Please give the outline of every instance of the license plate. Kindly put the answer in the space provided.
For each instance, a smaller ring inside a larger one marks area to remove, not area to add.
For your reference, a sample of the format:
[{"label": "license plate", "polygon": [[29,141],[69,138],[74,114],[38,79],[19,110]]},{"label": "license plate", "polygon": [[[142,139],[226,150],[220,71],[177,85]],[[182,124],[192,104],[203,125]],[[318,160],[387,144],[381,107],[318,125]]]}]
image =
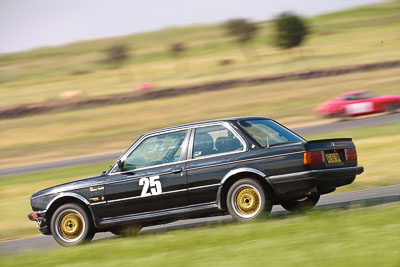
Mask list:
[{"label": "license plate", "polygon": [[340,163],[341,161],[340,157],[338,153],[328,153],[330,154],[325,154],[326,159],[329,164]]}]

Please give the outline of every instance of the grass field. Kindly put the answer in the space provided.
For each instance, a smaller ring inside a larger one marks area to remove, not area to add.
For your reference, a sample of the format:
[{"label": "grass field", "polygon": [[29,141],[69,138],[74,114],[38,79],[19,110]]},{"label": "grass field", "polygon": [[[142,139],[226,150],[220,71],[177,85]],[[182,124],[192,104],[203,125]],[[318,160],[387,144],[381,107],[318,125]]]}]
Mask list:
[{"label": "grass field", "polygon": [[368,208],[363,208],[344,210],[316,211],[300,215],[283,216],[268,220],[261,219],[255,222],[239,224],[235,223],[159,233],[155,234],[146,234],[131,238],[113,238],[70,249],[58,248],[47,251],[31,253],[17,256],[1,256],[0,261],[1,266],[30,266],[39,264],[43,266],[93,266],[247,266],[397,266],[400,261],[400,238],[400,224],[398,219],[400,215],[400,205],[398,203]]},{"label": "grass field", "polygon": [[[244,51],[228,37],[221,25],[209,25],[175,28],[115,38],[81,42],[59,47],[48,47],[20,53],[0,55],[0,107],[12,105],[56,100],[62,92],[72,90],[84,90],[84,97],[113,94],[136,90],[137,85],[144,82],[155,83],[155,90],[173,86],[242,77],[249,77],[309,69],[368,63],[389,60],[400,59],[400,1],[391,1],[309,18],[307,22],[311,28],[311,34],[302,48],[289,52],[279,50],[272,45],[273,22],[260,22],[260,34]],[[105,58],[104,50],[115,44],[126,44],[130,49],[131,58],[119,69],[112,69],[100,62]],[[188,48],[181,59],[174,59],[167,50],[170,44],[176,42],[184,42]],[[233,60],[233,64],[219,67],[218,62],[225,59]]]},{"label": "grass field", "polygon": [[340,76],[300,81],[295,81],[258,86],[233,88],[228,90],[187,95],[183,95],[178,97],[111,106],[98,107],[90,109],[69,111],[59,113],[45,114],[10,120],[0,120],[0,168],[18,165],[32,164],[45,161],[51,161],[64,158],[124,150],[140,135],[150,130],[178,124],[217,118],[254,115],[270,117],[290,126],[294,124],[316,122],[320,120],[312,110],[320,103],[350,90],[374,90],[382,94],[395,94],[399,92],[400,77],[398,68],[364,73],[358,73]]},{"label": "grass field", "polygon": [[352,137],[357,148],[358,158],[358,163],[365,167],[365,172],[358,177],[354,183],[348,186],[338,188],[337,192],[358,190],[396,184],[400,184],[399,166],[400,150],[400,123],[395,123],[386,126],[368,127],[362,128],[339,132],[330,133],[309,137],[308,140],[313,139],[320,139],[338,137]]},{"label": "grass field", "polygon": [[[86,166],[81,166],[41,172],[27,175],[22,175],[0,179],[0,214],[8,214],[4,217],[0,217],[0,239],[14,238],[37,233],[36,225],[32,222],[27,220],[26,216],[31,210],[29,199],[31,194],[41,189],[54,185],[76,179],[95,175],[107,169],[110,163],[105,163]],[[338,189],[337,192],[349,191],[363,189],[378,187],[388,185],[400,184],[400,177],[398,173],[398,160],[400,157],[400,123],[396,123],[390,125],[358,129],[316,136],[310,136],[309,140],[318,138],[341,137],[352,137],[358,149],[359,164],[365,167],[365,173],[358,177],[353,184]]]},{"label": "grass field", "polygon": [[98,174],[107,169],[110,164],[105,163],[93,165],[67,168],[50,171],[45,171],[27,175],[23,175],[12,177],[8,177],[0,180],[0,214],[4,214],[8,215],[0,217],[0,240],[5,239],[31,235],[39,233],[38,232],[35,224],[27,219],[27,215],[31,210],[29,199],[31,194],[44,188],[65,182]]},{"label": "grass field", "polygon": [[[259,23],[262,29],[258,39],[254,40],[244,54],[224,33],[220,25],[193,26],[180,28],[172,28],[159,31],[122,37],[76,43],[61,47],[45,48],[20,53],[0,55],[0,106],[55,100],[60,92],[81,89],[85,91],[85,97],[131,91],[139,82],[155,82],[159,89],[170,86],[239,77],[263,75],[299,70],[366,63],[400,58],[400,0],[381,3],[309,18],[312,34],[301,51],[283,52],[271,46],[272,23],[268,22]],[[349,74],[341,76],[254,86],[244,86],[217,92],[207,92],[167,99],[60,112],[9,120],[0,120],[0,168],[23,165],[124,150],[141,134],[149,130],[184,123],[231,116],[258,115],[273,118],[289,126],[315,122],[320,120],[312,111],[317,105],[339,94],[353,90],[373,90],[381,94],[399,94],[400,69],[390,69],[370,72]],[[98,61],[102,59],[104,49],[116,43],[126,43],[132,50],[134,57],[119,69],[110,69]],[[177,62],[169,56],[166,47],[174,41],[186,42],[189,48],[184,57]],[[234,64],[225,67],[217,66],[216,61],[227,58],[235,59]],[[70,75],[77,71],[89,71],[82,75]]]},{"label": "grass field", "polygon": [[[47,48],[14,54],[0,55],[0,107],[19,104],[56,100],[61,92],[71,90],[85,90],[84,97],[134,91],[137,84],[144,82],[155,82],[157,90],[170,86],[241,77],[245,77],[293,71],[400,59],[400,0],[383,3],[315,17],[307,19],[312,28],[312,35],[300,51],[282,52],[271,46],[271,22],[260,23],[262,33],[244,53],[223,34],[223,29],[217,25],[183,27],[123,37],[77,43],[61,47]],[[127,104],[61,112],[0,121],[0,168],[9,167],[124,150],[141,134],[149,130],[189,122],[226,117],[256,115],[273,118],[289,126],[323,122],[312,111],[317,105],[342,93],[354,90],[373,90],[381,94],[400,94],[400,69],[390,69],[363,73],[356,73],[340,76],[235,88],[223,91],[203,93]],[[66,181],[98,173],[107,168],[109,163],[70,168],[0,179],[0,214],[8,214],[0,219],[0,239],[8,238],[37,233],[34,223],[27,221],[26,214],[30,211],[29,196],[37,190]],[[358,148],[360,164],[366,167],[365,173],[357,179],[355,183],[337,191],[361,189],[393,184],[399,184],[398,167],[400,136],[400,123],[390,125],[315,136],[312,138],[352,136]],[[104,57],[103,50],[116,43],[125,43],[131,48],[132,58],[119,69],[110,69],[98,61]],[[169,57],[166,47],[176,41],[184,42],[190,47],[182,59],[176,60]],[[235,64],[222,67],[216,63],[222,59],[233,59]],[[72,75],[77,71],[88,72],[81,75]]]}]

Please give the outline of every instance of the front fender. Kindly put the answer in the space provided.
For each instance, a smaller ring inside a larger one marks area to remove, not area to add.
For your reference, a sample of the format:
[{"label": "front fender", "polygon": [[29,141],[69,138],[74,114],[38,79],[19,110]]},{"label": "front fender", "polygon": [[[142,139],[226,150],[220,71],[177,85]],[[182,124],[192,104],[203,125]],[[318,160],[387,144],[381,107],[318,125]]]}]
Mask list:
[{"label": "front fender", "polygon": [[51,201],[47,204],[46,209],[47,210],[49,210],[53,203],[59,199],[65,197],[72,197],[77,199],[83,202],[84,204],[89,205],[90,203],[89,201],[82,196],[76,193],[68,192],[58,193],[53,199],[52,197]]}]

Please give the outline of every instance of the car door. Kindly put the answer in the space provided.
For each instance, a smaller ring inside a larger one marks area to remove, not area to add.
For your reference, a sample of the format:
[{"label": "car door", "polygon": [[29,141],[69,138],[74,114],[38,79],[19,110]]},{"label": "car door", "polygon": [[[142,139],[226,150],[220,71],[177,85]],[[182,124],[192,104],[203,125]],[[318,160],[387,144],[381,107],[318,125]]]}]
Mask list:
[{"label": "car door", "polygon": [[245,151],[247,146],[244,140],[227,124],[215,124],[217,125],[201,126],[196,128],[193,132],[191,138],[191,143],[188,154],[187,166],[188,188],[188,201],[189,205],[204,204],[216,202],[217,192],[223,177],[229,170],[233,166],[231,162],[238,158]]},{"label": "car door", "polygon": [[105,187],[109,216],[113,217],[127,215],[135,215],[148,212],[154,212],[175,208],[183,207],[187,205],[187,181],[185,169],[185,163],[189,134],[189,130],[181,130],[151,135],[146,137],[126,153],[121,159],[124,163],[122,169],[118,169],[117,165],[107,178]]},{"label": "car door", "polygon": [[347,115],[357,115],[366,114],[374,112],[375,108],[375,104],[373,100],[370,95],[365,92],[361,92],[363,93],[360,93],[348,96],[347,100],[348,100],[345,107],[345,111]]}]

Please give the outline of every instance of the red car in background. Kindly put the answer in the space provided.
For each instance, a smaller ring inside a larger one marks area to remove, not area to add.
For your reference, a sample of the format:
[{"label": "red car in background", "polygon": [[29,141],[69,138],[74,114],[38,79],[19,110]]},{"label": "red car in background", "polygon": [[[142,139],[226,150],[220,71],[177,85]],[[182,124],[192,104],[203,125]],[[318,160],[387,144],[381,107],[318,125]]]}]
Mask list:
[{"label": "red car in background", "polygon": [[400,108],[400,95],[378,96],[368,91],[354,91],[352,92],[346,93],[334,99],[329,101],[322,104],[316,108],[316,112],[320,114],[324,117],[352,117],[376,113],[383,112],[393,112]]}]

